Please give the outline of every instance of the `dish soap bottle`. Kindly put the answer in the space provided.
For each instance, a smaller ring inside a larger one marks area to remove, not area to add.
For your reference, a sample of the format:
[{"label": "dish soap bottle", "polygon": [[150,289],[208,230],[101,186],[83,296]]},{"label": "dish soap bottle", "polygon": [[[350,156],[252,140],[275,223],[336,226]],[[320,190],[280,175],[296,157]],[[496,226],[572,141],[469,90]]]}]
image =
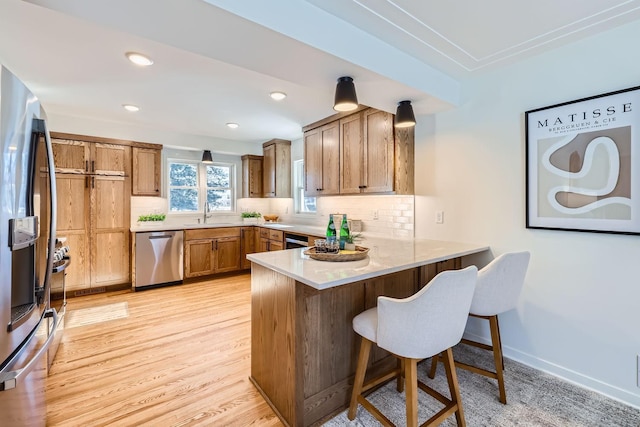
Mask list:
[{"label": "dish soap bottle", "polygon": [[333,219],[333,215],[329,213],[329,221],[326,232],[326,238],[327,242],[335,241],[336,239],[336,232],[335,225]]},{"label": "dish soap bottle", "polygon": [[346,214],[342,214],[342,220],[340,230],[340,249],[344,249],[346,241],[350,233],[349,232],[348,223]]}]

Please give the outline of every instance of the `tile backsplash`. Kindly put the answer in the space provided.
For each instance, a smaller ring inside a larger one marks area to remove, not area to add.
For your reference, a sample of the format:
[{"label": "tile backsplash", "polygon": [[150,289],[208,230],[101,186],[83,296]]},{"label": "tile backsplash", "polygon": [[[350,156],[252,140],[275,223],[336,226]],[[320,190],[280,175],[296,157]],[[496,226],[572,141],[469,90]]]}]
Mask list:
[{"label": "tile backsplash", "polygon": [[[363,234],[399,238],[409,238],[414,236],[414,196],[377,195],[349,196],[321,197],[317,199],[317,214],[295,214],[293,199],[288,198],[270,199],[249,198],[237,200],[237,212],[231,213],[214,213],[213,222],[232,222],[239,221],[240,212],[251,211],[257,211],[263,214],[276,214],[280,217],[279,222],[303,224],[311,226],[326,227],[329,215],[335,213],[345,213],[349,219],[357,219],[362,220]],[[155,197],[131,197],[131,220],[132,226],[136,224],[138,216],[143,214],[167,212],[167,199]],[[192,223],[203,216],[199,214],[191,214],[168,215],[167,222],[172,224],[177,223]]]}]

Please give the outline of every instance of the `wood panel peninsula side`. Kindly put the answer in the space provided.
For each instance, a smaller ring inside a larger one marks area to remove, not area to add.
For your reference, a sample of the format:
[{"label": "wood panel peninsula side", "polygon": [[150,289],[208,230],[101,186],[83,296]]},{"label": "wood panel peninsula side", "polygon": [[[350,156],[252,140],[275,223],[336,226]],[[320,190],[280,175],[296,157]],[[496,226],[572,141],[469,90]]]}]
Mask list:
[{"label": "wood panel peninsula side", "polygon": [[[356,365],[359,341],[352,328],[352,319],[361,312],[376,305],[378,295],[403,298],[415,293],[441,270],[462,268],[463,257],[489,250],[487,246],[454,242],[427,240],[393,240],[368,238],[361,243],[370,249],[368,259],[350,262],[325,262],[313,260],[303,254],[304,248],[246,255],[251,262],[251,289],[252,295],[251,380],[284,423],[289,426],[304,426],[317,425],[348,406]],[[375,348],[370,358],[369,372],[374,373],[395,366],[395,359],[385,351]]]}]

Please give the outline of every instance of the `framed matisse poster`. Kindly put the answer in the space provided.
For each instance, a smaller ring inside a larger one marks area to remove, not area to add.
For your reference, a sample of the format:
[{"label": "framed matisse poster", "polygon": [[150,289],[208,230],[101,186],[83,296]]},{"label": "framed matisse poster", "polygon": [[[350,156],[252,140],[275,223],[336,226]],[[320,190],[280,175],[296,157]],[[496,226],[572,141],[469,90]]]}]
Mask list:
[{"label": "framed matisse poster", "polygon": [[640,87],[627,89],[529,111],[525,112],[526,142],[526,227],[530,228],[632,234],[640,234]]}]

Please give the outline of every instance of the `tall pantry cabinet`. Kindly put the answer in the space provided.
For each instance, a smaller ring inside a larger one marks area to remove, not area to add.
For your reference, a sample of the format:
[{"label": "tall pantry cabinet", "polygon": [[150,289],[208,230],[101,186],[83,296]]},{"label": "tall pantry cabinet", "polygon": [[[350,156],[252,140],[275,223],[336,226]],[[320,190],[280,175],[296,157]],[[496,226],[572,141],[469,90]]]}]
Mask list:
[{"label": "tall pantry cabinet", "polygon": [[129,231],[130,219],[131,171],[131,146],[115,144],[95,140],[109,141],[104,139],[89,137],[85,140],[79,140],[80,136],[52,133],[53,149],[57,189],[57,237],[66,237],[72,261],[67,270],[66,285],[69,291],[85,290],[98,291],[105,286],[121,284],[130,282]]}]

